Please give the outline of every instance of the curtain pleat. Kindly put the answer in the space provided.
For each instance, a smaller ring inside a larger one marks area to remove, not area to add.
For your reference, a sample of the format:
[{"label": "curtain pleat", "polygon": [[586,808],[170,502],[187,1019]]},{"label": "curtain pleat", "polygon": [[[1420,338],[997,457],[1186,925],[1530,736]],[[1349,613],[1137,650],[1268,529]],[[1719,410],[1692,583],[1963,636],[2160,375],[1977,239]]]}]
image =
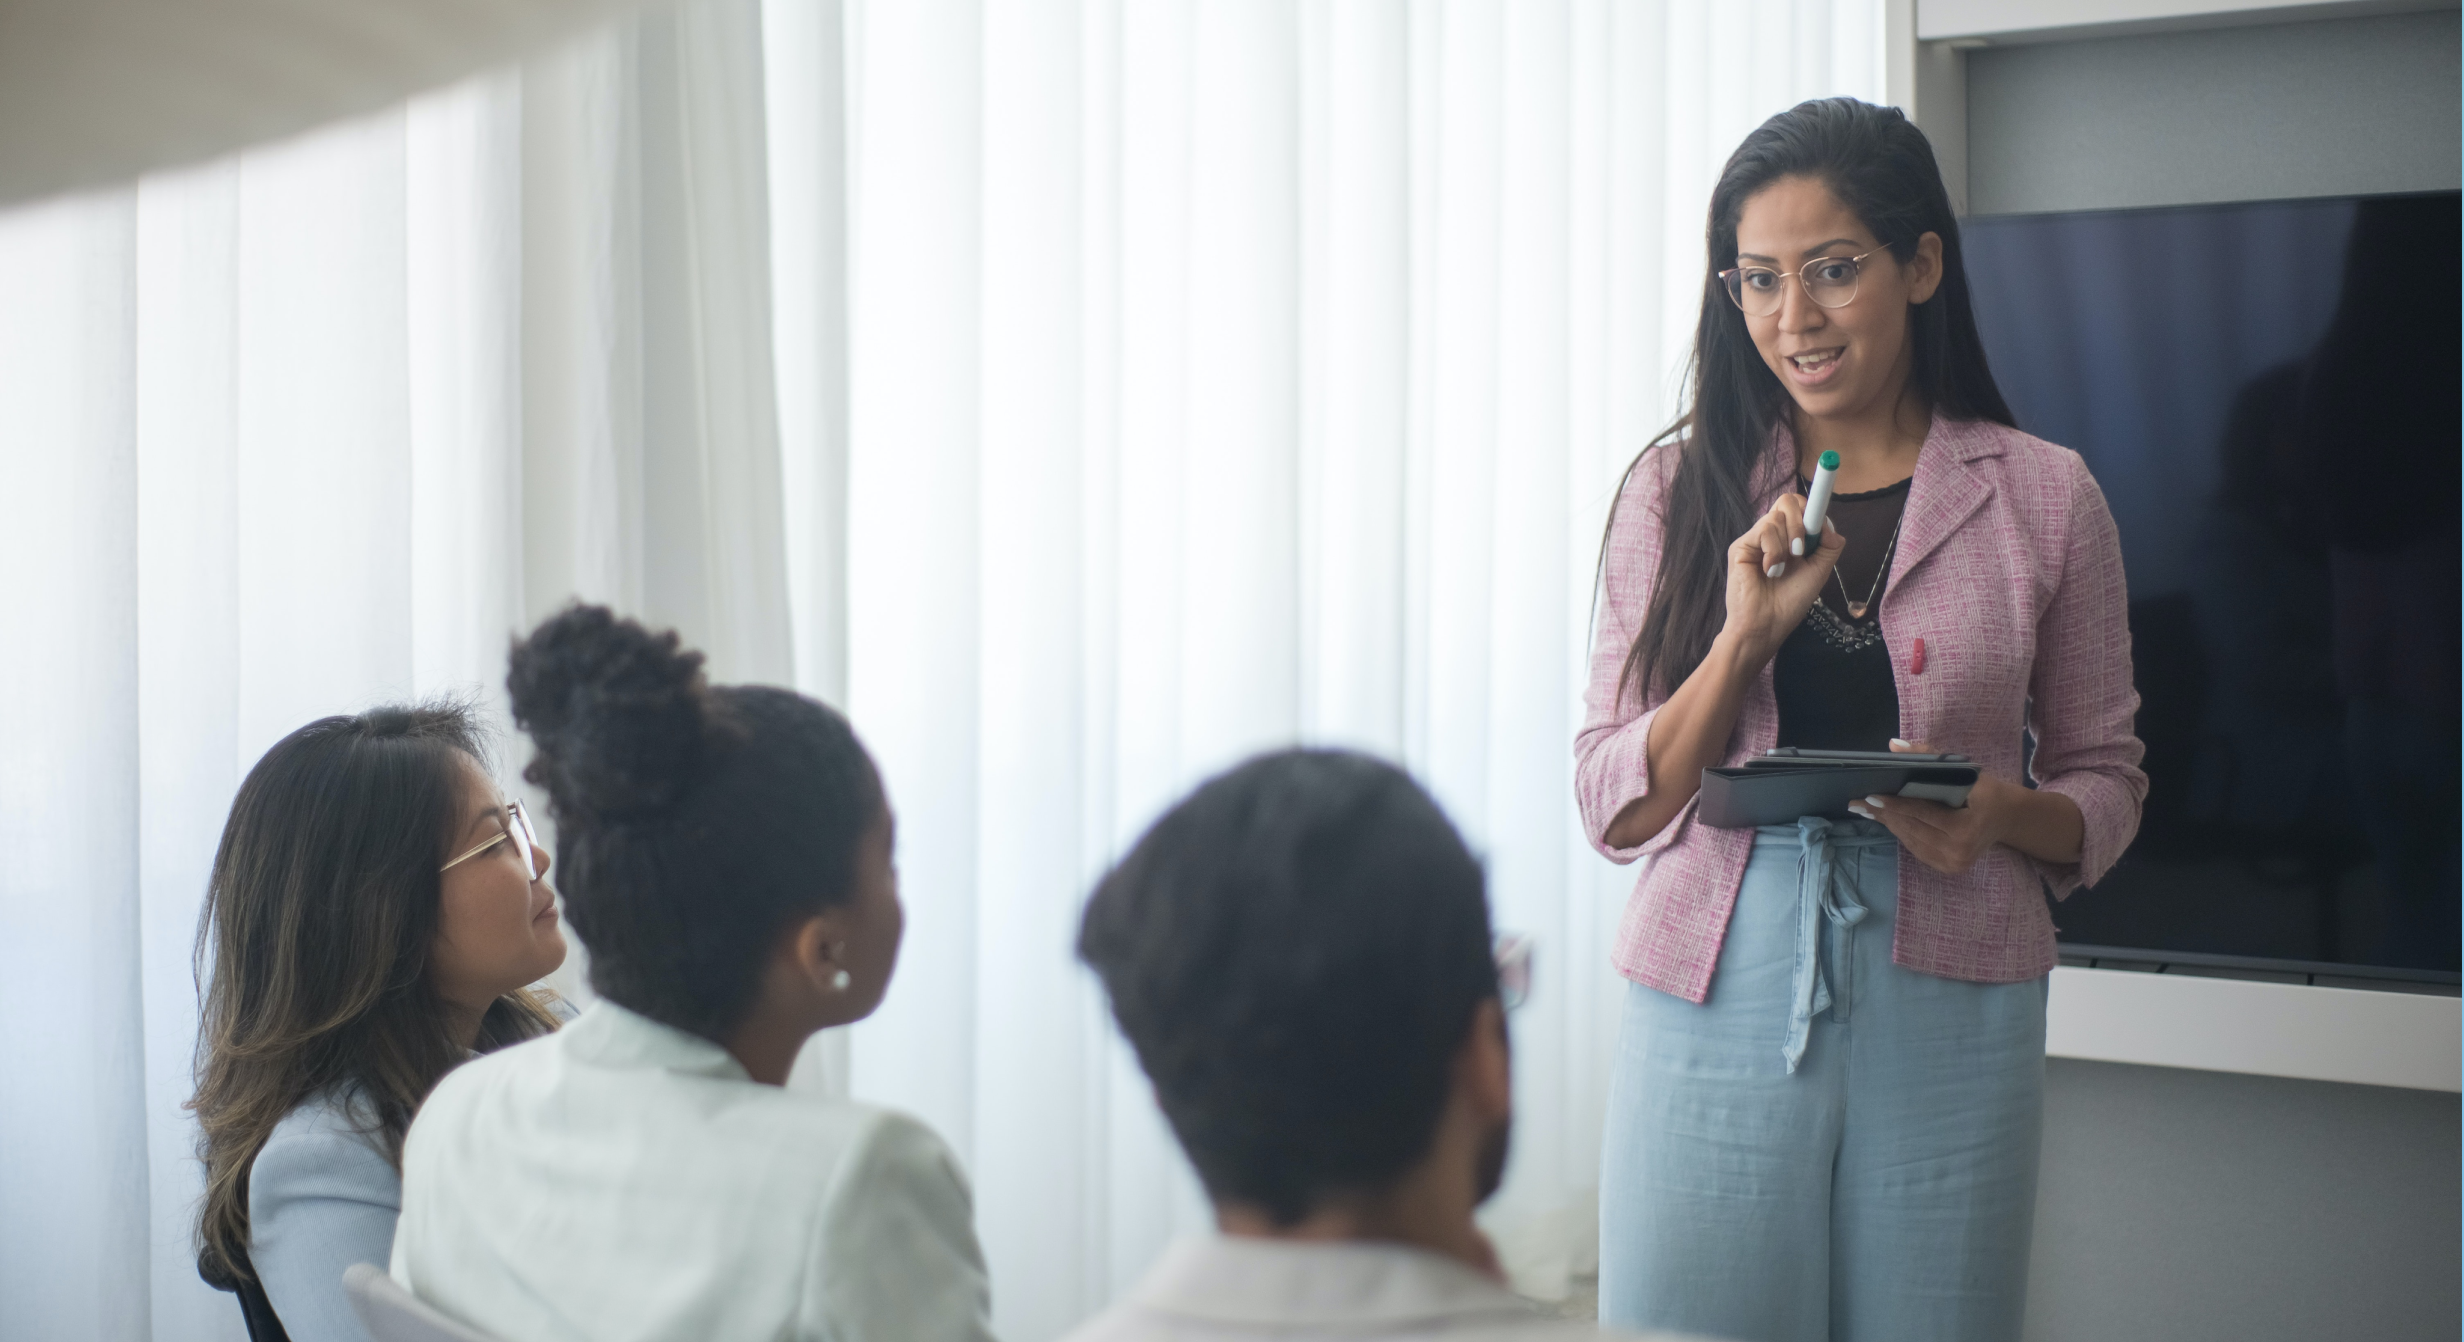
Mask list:
[{"label": "curtain pleat", "polygon": [[45,206],[0,222],[0,284],[12,316],[0,326],[0,420],[26,448],[0,453],[0,496],[13,516],[0,529],[0,626],[10,632],[0,664],[0,702],[9,705],[0,768],[0,1017],[10,1023],[8,1083],[0,1086],[0,1132],[12,1157],[0,1163],[0,1203],[10,1223],[0,1261],[0,1295],[27,1336],[73,1336],[98,1327],[128,1337],[145,1328],[146,1300],[121,1274],[146,1260],[148,1204],[139,863],[134,345],[130,330],[133,203],[126,191]]},{"label": "curtain pleat", "polygon": [[851,1067],[861,1094],[923,1116],[963,1154],[973,1151],[977,1049],[979,724],[982,667],[981,520],[987,505],[977,448],[981,419],[982,13],[966,0],[921,0],[860,9],[851,27],[854,80],[850,246],[848,534],[848,710],[878,760],[905,836],[898,859],[908,918],[896,991],[853,1040]]},{"label": "curtain pleat", "polygon": [[[238,780],[237,363],[239,172],[224,164],[145,182],[135,189],[136,502],[136,717],[139,779],[141,964],[145,1019],[144,1161],[150,1190],[144,1258],[119,1262],[123,1290],[150,1305],[151,1337],[165,1338],[241,1337],[235,1308],[196,1277],[191,1234],[199,1185],[194,1128],[181,1107],[192,1095],[198,1004],[192,968],[197,915],[228,800]],[[148,1335],[141,1322],[133,1327],[96,1327],[84,1336],[121,1339]],[[0,1197],[0,1215],[17,1226],[13,1202]]]}]

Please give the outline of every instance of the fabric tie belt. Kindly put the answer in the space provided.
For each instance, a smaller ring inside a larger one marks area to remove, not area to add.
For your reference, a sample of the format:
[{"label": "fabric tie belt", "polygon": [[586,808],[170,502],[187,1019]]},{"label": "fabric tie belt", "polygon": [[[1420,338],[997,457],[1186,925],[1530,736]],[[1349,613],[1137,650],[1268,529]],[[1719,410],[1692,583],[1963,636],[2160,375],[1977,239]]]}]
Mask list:
[{"label": "fabric tie belt", "polygon": [[[1835,1019],[1845,1020],[1853,1002],[1851,931],[1870,911],[1853,896],[1854,876],[1842,877],[1842,858],[1852,874],[1860,851],[1893,845],[1897,841],[1880,826],[1862,822],[1837,822],[1809,815],[1798,820],[1800,906],[1789,1023],[1782,1050],[1788,1073],[1795,1073],[1807,1049],[1813,1017],[1835,1007]],[[1829,977],[1824,973],[1822,949],[1826,923],[1840,931]],[[1768,832],[1785,833],[1784,827],[1773,827]]]}]

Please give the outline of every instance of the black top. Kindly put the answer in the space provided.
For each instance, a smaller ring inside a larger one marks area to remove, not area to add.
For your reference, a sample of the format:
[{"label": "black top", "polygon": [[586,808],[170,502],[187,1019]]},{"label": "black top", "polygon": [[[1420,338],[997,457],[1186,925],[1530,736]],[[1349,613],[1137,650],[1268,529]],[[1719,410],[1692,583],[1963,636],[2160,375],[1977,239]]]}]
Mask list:
[{"label": "black top", "polygon": [[1847,544],[1834,577],[1774,657],[1774,683],[1779,715],[1778,746],[1884,752],[1901,727],[1889,650],[1878,624],[1878,603],[1910,484],[1905,480],[1882,489],[1859,494],[1834,494],[1828,515]]}]

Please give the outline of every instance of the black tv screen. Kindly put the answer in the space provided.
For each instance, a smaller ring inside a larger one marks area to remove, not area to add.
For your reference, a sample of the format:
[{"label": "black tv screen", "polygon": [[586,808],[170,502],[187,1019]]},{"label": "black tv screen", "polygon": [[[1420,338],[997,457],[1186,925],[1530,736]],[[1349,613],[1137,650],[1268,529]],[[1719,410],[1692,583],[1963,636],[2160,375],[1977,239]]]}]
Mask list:
[{"label": "black tv screen", "polygon": [[2459,963],[2459,576],[2464,574],[2464,425],[2460,425],[2456,306],[2464,275],[2458,194],[2451,193],[1975,219],[1962,228],[1976,312],[1994,373],[2022,430],[2080,451],[2101,485],[2121,532],[2149,795],[2137,839],[2111,874],[2052,909],[2064,944],[2288,968],[2350,966],[2451,975]]}]

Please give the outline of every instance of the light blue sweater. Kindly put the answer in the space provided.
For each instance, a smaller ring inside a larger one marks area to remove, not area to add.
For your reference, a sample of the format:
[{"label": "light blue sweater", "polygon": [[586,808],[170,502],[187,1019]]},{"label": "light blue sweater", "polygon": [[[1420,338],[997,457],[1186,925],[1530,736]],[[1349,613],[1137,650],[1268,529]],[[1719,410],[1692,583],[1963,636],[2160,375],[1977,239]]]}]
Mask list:
[{"label": "light blue sweater", "polygon": [[252,1164],[250,1182],[251,1259],[268,1298],[293,1342],[370,1342],[349,1305],[341,1277],[352,1263],[388,1264],[401,1197],[401,1181],[375,1138],[362,1132],[375,1126],[364,1106],[330,1093],[305,1101],[281,1120]]}]

